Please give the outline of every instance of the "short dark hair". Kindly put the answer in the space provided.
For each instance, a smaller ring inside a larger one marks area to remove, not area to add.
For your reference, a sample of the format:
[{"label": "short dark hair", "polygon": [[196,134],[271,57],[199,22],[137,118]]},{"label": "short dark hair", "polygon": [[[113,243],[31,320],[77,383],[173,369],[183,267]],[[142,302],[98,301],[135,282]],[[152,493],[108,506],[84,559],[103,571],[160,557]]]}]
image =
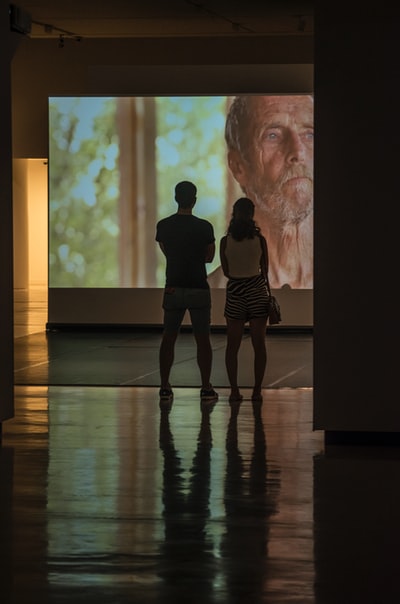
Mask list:
[{"label": "short dark hair", "polygon": [[197,190],[196,186],[192,182],[188,181],[180,181],[175,187],[175,199],[178,204],[179,208],[189,208],[193,206],[196,200]]}]

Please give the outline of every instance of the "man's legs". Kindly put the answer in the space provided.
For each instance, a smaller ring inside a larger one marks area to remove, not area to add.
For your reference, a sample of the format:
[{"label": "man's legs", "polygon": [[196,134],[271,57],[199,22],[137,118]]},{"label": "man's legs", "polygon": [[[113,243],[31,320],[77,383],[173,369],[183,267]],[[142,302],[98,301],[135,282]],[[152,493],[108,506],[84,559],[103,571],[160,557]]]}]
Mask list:
[{"label": "man's legs", "polygon": [[186,310],[183,304],[183,292],[182,288],[165,288],[163,299],[164,321],[164,329],[159,351],[159,362],[160,378],[161,382],[160,387],[160,395],[172,396],[171,387],[169,379],[171,370],[174,360],[174,355],[175,345],[182,321]]},{"label": "man's legs", "polygon": [[170,389],[171,387],[169,380],[170,374],[174,359],[174,353],[175,345],[178,334],[178,332],[174,332],[164,331],[162,338],[160,347],[159,352],[159,362],[161,385],[161,389]]},{"label": "man's legs", "polygon": [[212,359],[213,355],[210,337],[211,311],[211,297],[209,289],[187,289],[185,292],[185,299],[190,314],[192,326],[197,348],[197,361],[200,373],[201,381],[201,399],[217,399],[219,395],[214,391],[210,381],[212,366]]},{"label": "man's legs", "polygon": [[200,372],[202,387],[202,389],[208,390],[213,389],[211,385],[210,380],[212,365],[212,350],[209,333],[198,333],[194,332],[194,336],[196,341],[197,349],[197,361]]}]

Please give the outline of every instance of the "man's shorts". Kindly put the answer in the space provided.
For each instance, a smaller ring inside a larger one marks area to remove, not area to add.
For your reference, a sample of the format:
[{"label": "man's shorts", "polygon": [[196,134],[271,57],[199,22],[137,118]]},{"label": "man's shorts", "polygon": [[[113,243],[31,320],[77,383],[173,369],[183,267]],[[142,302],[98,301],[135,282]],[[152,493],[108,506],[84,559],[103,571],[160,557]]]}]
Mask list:
[{"label": "man's shorts", "polygon": [[209,289],[172,287],[166,287],[163,296],[164,322],[164,330],[168,332],[176,332],[180,329],[186,310],[188,310],[190,315],[192,327],[194,333],[209,333],[211,320],[211,295]]},{"label": "man's shorts", "polygon": [[224,316],[227,318],[248,321],[255,318],[268,317],[268,302],[269,296],[264,278],[261,275],[248,278],[240,279],[229,279],[226,288],[226,298]]}]

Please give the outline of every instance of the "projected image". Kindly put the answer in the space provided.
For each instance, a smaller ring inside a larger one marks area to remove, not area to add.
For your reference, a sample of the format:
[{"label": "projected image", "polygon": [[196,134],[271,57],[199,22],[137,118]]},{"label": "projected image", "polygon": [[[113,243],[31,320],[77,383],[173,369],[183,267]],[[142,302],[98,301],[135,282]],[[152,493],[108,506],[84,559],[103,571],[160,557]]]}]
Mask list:
[{"label": "projected image", "polygon": [[[225,233],[234,201],[245,193],[257,204],[256,218],[269,243],[271,287],[312,288],[313,134],[313,99],[305,95],[266,96],[252,95],[235,99],[228,96],[156,97],[50,97],[49,105],[49,287],[83,288],[87,287],[134,288],[164,287],[165,260],[155,241],[155,226],[158,220],[176,211],[173,188],[179,180],[190,180],[197,185],[198,199],[193,212],[213,223],[217,242]],[[210,286],[225,287],[217,253],[214,262],[208,267]]]}]

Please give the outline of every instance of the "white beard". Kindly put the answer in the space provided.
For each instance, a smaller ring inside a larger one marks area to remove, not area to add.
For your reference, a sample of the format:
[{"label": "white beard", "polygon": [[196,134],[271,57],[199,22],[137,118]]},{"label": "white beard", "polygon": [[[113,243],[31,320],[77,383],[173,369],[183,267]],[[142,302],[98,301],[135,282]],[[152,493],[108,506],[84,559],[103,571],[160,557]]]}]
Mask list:
[{"label": "white beard", "polygon": [[301,182],[296,189],[291,195],[285,194],[282,190],[282,185],[278,184],[272,189],[267,190],[264,184],[259,179],[255,182],[253,187],[247,188],[245,192],[248,197],[253,200],[257,207],[259,214],[260,221],[267,221],[282,227],[293,225],[297,225],[304,221],[313,211],[313,193],[311,189],[310,181]]}]

